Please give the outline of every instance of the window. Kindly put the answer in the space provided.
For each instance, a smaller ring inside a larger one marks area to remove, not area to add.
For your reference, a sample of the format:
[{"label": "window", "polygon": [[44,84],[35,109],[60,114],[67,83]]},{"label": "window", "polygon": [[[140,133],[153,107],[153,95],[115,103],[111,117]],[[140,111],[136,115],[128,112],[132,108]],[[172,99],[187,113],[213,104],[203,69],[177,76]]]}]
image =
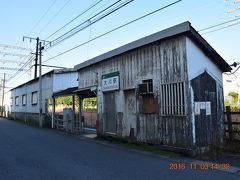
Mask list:
[{"label": "window", "polygon": [[26,104],[26,99],[27,97],[25,93],[23,96],[22,94],[22,105],[25,106]]},{"label": "window", "polygon": [[15,106],[18,106],[19,104],[19,96],[16,96],[15,99]]},{"label": "window", "polygon": [[152,79],[148,79],[150,80],[143,80],[141,85],[140,83],[138,88],[139,90],[139,94],[141,95],[148,94],[152,94],[153,92],[153,86]]},{"label": "window", "polygon": [[184,115],[185,113],[185,89],[184,82],[177,82],[179,83],[174,83],[162,84],[161,87],[161,114],[166,115]]},{"label": "window", "polygon": [[143,83],[146,84],[147,84],[147,89],[148,93],[153,93],[153,84],[152,79],[148,79],[150,80],[143,80]]},{"label": "window", "polygon": [[38,101],[38,95],[37,91],[33,92],[32,93],[32,98],[31,99],[32,105],[36,105]]},{"label": "window", "polygon": [[153,80],[151,79],[147,79],[149,80],[144,80],[141,82],[143,83],[138,85],[138,91],[140,95],[141,95],[139,101],[140,99],[139,109],[140,113],[149,114],[159,113],[158,112],[158,106],[159,108],[158,102],[156,98],[154,98],[153,89]]},{"label": "window", "polygon": [[13,104],[13,97],[11,97],[10,102],[10,106],[14,105]]}]

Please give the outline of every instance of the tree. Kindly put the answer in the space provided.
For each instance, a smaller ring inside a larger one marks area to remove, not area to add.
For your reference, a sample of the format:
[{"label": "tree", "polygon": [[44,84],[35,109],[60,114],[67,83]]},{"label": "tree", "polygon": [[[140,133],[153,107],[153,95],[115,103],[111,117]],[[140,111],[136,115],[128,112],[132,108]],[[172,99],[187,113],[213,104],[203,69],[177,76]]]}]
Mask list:
[{"label": "tree", "polygon": [[224,106],[229,106],[233,109],[240,109],[239,97],[238,99],[239,95],[237,92],[232,91],[228,93],[228,97],[229,96],[233,99],[225,99],[224,102]]},{"label": "tree", "polygon": [[[55,102],[56,107],[58,105],[62,105],[69,106],[73,104],[72,101],[72,96],[64,96],[60,97],[56,97]],[[79,100],[78,96],[75,96],[75,106],[78,107],[79,105]],[[50,99],[52,98],[48,99],[48,104],[51,105],[52,105],[52,99]]]},{"label": "tree", "polygon": [[96,109],[97,107],[97,98],[95,97],[91,97],[93,98],[85,98],[84,101],[84,109],[87,110]]},{"label": "tree", "polygon": [[233,91],[232,91],[227,94],[233,98],[233,103],[238,103],[238,98],[239,94]]}]

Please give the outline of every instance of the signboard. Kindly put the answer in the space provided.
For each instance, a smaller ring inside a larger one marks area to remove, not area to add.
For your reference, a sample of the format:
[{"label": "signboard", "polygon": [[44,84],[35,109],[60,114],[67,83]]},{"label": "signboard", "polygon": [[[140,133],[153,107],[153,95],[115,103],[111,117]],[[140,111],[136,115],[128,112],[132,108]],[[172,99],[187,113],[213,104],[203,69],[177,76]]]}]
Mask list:
[{"label": "signboard", "polygon": [[207,115],[211,115],[211,102],[209,101],[205,101],[207,102],[196,102],[194,103],[194,107],[195,115],[200,115],[201,111],[201,110],[205,110],[206,114]]},{"label": "signboard", "polygon": [[108,91],[117,90],[119,89],[119,73],[118,71],[116,72],[111,73],[103,75],[102,76],[102,91],[104,92]]}]

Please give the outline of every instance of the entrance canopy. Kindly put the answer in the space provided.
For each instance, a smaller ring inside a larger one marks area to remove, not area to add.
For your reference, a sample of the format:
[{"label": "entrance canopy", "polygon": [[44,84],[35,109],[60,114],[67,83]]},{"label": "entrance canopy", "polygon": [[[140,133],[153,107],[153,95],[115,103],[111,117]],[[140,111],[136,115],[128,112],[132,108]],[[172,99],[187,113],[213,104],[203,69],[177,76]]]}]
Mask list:
[{"label": "entrance canopy", "polygon": [[87,98],[96,97],[97,95],[97,89],[94,87],[87,87],[89,88],[84,88],[75,90],[74,93],[81,97],[82,98]]},{"label": "entrance canopy", "polygon": [[79,88],[77,87],[71,87],[73,88],[68,88],[64,90],[53,93],[53,97],[62,96],[67,96],[74,95],[76,90]]}]

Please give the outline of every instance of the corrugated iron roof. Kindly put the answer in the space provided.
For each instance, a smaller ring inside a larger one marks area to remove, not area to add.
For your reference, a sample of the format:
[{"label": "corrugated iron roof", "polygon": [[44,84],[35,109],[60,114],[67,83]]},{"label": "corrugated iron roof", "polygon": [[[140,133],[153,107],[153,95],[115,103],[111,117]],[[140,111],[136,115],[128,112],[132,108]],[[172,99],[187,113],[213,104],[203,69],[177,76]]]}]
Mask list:
[{"label": "corrugated iron roof", "polygon": [[192,27],[190,22],[185,22],[169,28],[153,34],[135,41],[108,52],[96,57],[79,64],[74,67],[75,70],[79,71],[79,70],[92,65],[106,60],[113,57],[127,52],[135,49],[155,42],[161,40],[175,36],[181,35],[184,34],[192,39],[202,50],[223,72],[227,72],[232,70],[230,69],[232,69],[224,59],[215,51],[199,33]]}]

